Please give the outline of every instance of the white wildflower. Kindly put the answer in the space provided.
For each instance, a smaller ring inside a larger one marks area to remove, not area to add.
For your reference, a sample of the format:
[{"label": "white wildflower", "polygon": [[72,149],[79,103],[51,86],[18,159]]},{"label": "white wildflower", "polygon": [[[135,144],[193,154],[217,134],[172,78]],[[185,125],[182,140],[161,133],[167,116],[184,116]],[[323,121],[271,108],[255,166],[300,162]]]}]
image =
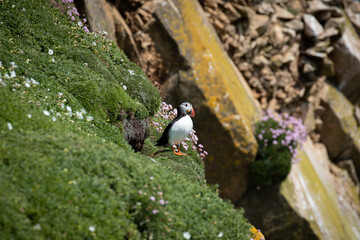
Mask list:
[{"label": "white wildflower", "polygon": [[218,235],[219,238],[223,237],[223,232],[220,232]]},{"label": "white wildflower", "polygon": [[39,84],[39,82],[35,80],[32,78],[30,79],[32,84],[37,85]]},{"label": "white wildflower", "polygon": [[2,68],[2,62],[0,60],[0,68]]},{"label": "white wildflower", "polygon": [[48,53],[49,55],[53,55],[54,53],[55,52],[51,49],[49,49]]},{"label": "white wildflower", "polygon": [[10,62],[10,64],[13,68],[17,68],[17,64],[16,66],[15,62]]},{"label": "white wildflower", "polygon": [[86,114],[87,113],[85,109],[83,108],[81,108],[80,111],[84,114]]},{"label": "white wildflower", "polygon": [[183,236],[185,239],[190,239],[191,238],[191,234],[189,232],[185,232],[184,231]]},{"label": "white wildflower", "polygon": [[41,225],[38,223],[34,225],[33,228],[35,230],[41,230]]},{"label": "white wildflower", "polygon": [[79,119],[83,119],[83,116],[81,112],[76,111],[75,113],[77,118]]},{"label": "white wildflower", "polygon": [[91,121],[93,120],[93,117],[91,116],[87,116],[86,120],[90,122]]},{"label": "white wildflower", "polygon": [[66,106],[66,110],[70,113],[72,112],[72,110],[70,106]]},{"label": "white wildflower", "polygon": [[127,90],[127,87],[124,85],[122,86],[124,90]]},{"label": "white wildflower", "polygon": [[16,76],[16,72],[14,71],[10,71],[10,76],[11,78],[15,78]]},{"label": "white wildflower", "polygon": [[90,232],[95,232],[95,227],[94,226],[90,226],[89,229]]},{"label": "white wildflower", "polygon": [[11,130],[13,129],[13,127],[11,123],[9,122],[7,122],[8,129]]},{"label": "white wildflower", "polygon": [[50,112],[46,110],[43,110],[43,114],[46,116],[50,116]]},{"label": "white wildflower", "polygon": [[132,70],[128,70],[128,71],[130,74],[131,75],[135,75],[134,71]]},{"label": "white wildflower", "polygon": [[31,85],[27,82],[26,81],[25,85],[28,89],[30,86]]},{"label": "white wildflower", "polygon": [[78,26],[82,27],[83,25],[84,24],[80,21],[78,21],[77,25],[78,23]]},{"label": "white wildflower", "polygon": [[33,115],[29,114],[27,116],[29,119],[33,117],[31,116]]},{"label": "white wildflower", "polygon": [[53,116],[52,119],[52,121],[56,122],[54,121],[56,121],[56,117]]},{"label": "white wildflower", "polygon": [[50,60],[54,63],[55,63],[55,59],[53,58]]}]

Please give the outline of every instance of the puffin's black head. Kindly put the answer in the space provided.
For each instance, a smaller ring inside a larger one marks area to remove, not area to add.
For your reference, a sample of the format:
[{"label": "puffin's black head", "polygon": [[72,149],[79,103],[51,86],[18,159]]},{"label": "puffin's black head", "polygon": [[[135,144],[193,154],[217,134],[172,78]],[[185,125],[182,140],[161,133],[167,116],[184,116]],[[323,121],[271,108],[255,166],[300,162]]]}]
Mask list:
[{"label": "puffin's black head", "polygon": [[195,112],[191,103],[187,102],[185,102],[183,103],[178,106],[178,115],[183,115],[181,116],[190,115],[192,117],[196,116],[195,115]]}]

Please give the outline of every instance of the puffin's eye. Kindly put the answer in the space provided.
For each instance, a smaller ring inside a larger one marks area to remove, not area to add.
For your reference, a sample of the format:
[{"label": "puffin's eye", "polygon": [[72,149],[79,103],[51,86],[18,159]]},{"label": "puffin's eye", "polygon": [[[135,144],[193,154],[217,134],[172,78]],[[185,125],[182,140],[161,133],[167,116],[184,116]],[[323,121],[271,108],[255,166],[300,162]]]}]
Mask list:
[{"label": "puffin's eye", "polygon": [[185,104],[186,107],[188,107],[188,104]]}]

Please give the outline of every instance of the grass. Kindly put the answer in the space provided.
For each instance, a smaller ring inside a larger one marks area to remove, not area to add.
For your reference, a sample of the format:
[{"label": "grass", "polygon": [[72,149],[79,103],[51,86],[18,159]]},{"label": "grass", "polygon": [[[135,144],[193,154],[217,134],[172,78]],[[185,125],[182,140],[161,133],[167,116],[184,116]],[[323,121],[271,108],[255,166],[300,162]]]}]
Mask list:
[{"label": "grass", "polygon": [[203,163],[196,152],[188,149],[189,156],[178,157],[170,152],[162,152],[152,159],[148,156],[159,148],[154,146],[154,141],[160,135],[153,128],[142,153],[134,153],[123,137],[122,119],[131,114],[141,119],[149,118],[157,112],[160,102],[160,95],[138,66],[128,60],[116,46],[99,35],[85,33],[81,28],[44,0],[32,0],[16,1],[5,0],[0,2],[0,172],[0,239],[183,239],[184,232],[189,232],[192,239],[217,239],[222,232],[222,239],[248,239],[250,235],[250,226],[240,210],[236,210],[229,202],[221,200],[216,191],[205,184]]}]

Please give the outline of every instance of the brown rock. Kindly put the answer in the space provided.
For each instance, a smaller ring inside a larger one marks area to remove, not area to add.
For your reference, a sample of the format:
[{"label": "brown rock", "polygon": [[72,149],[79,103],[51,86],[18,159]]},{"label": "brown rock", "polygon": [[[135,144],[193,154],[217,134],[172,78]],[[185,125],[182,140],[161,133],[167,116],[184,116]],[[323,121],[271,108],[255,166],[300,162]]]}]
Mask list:
[{"label": "brown rock", "polygon": [[331,17],[341,17],[342,15],[342,13],[340,9],[336,7],[331,7],[323,3],[322,1],[318,0],[312,0],[314,1],[309,1],[308,4],[309,6],[307,10],[308,13],[313,15],[317,15],[319,19],[323,21],[328,19]]},{"label": "brown rock", "polygon": [[108,33],[106,36],[109,40],[116,41],[115,32],[115,28],[113,23],[112,14],[112,5],[105,0],[85,0],[84,2],[85,12],[86,10],[87,20],[88,20],[91,27],[91,30],[95,32],[101,32],[105,31]]},{"label": "brown rock", "polygon": [[283,45],[285,41],[285,37],[284,35],[282,26],[279,24],[272,24],[269,30],[270,42],[273,46],[278,47],[282,46]]},{"label": "brown rock", "polygon": [[286,20],[291,20],[295,18],[295,17],[292,13],[281,7],[276,4],[274,4],[275,12],[275,17],[279,19]]},{"label": "brown rock", "polygon": [[304,23],[301,21],[297,19],[294,19],[290,21],[285,23],[284,25],[289,28],[294,30],[298,32],[303,30],[304,28]]},{"label": "brown rock", "polygon": [[242,15],[246,16],[249,22],[249,25],[246,34],[250,36],[251,38],[255,38],[263,34],[267,30],[269,23],[269,17],[265,15],[256,14],[255,11],[248,7],[246,7],[240,6],[242,7],[237,7],[241,9]]},{"label": "brown rock", "polygon": [[231,2],[226,2],[224,6],[226,10],[226,14],[231,22],[233,22],[238,20],[242,17],[241,16],[238,11],[232,4]]}]

